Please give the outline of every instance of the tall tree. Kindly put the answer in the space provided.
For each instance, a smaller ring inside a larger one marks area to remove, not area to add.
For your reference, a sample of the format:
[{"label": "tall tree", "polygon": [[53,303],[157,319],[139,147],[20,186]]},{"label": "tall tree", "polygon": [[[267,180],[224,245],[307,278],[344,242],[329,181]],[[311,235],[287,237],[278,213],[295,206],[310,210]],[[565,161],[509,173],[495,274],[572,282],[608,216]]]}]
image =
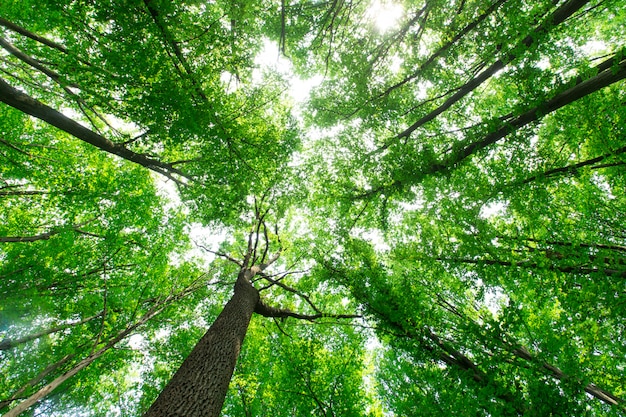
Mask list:
[{"label": "tall tree", "polygon": [[625,412],[624,281],[626,274],[625,90],[626,6],[622,0],[301,1],[297,2],[116,0],[104,2],[5,1],[0,12],[0,358],[0,411],[9,415],[273,415],[374,416],[391,415],[619,416]]}]

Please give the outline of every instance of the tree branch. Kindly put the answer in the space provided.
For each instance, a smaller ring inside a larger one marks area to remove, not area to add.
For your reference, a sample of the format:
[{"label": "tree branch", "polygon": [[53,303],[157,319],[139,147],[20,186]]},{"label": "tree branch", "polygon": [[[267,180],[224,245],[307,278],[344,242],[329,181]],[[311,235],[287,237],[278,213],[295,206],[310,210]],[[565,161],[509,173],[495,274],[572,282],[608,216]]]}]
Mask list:
[{"label": "tree branch", "polygon": [[261,273],[261,276],[265,279],[270,282],[270,286],[263,288],[268,288],[273,285],[276,285],[285,290],[292,293],[297,295],[305,301],[316,313],[321,314],[321,310],[311,301],[309,297],[298,290],[292,287],[287,285],[280,281],[286,274],[282,276],[277,280],[272,279],[269,275]]},{"label": "tree branch", "polygon": [[403,138],[407,138],[417,129],[442,113],[478,87],[495,74],[515,59],[525,50],[538,42],[537,35],[548,33],[550,28],[561,23],[568,17],[585,5],[590,0],[569,0],[549,16],[545,20],[545,21],[534,30],[532,34],[527,35],[520,43],[502,58],[496,61],[484,71],[466,83],[453,95],[438,107],[412,124],[412,125],[397,135],[380,149],[386,149],[394,142]]},{"label": "tree branch", "polygon": [[337,314],[319,313],[311,315],[297,313],[287,309],[277,308],[269,306],[260,300],[255,309],[255,313],[256,313],[265,317],[280,318],[285,318],[292,317],[298,319],[310,321],[314,321],[321,318],[350,319],[362,318],[362,315],[346,314]]},{"label": "tree branch", "polygon": [[15,339],[5,338],[0,342],[0,350],[7,350],[16,347],[17,345],[25,343],[39,338],[43,336],[83,324],[99,317],[104,314],[104,310],[99,313],[90,317],[85,318],[77,322],[72,323],[68,323],[53,327],[21,337]]},{"label": "tree branch", "polygon": [[242,262],[236,259],[225,253],[211,250],[205,246],[194,241],[194,244],[207,252],[223,258],[226,259],[231,262],[234,263],[240,267],[244,266]]},{"label": "tree branch", "polygon": [[363,200],[391,189],[400,189],[408,184],[419,183],[425,176],[444,172],[453,168],[463,161],[477,152],[501,140],[511,133],[521,128],[539,120],[545,116],[586,96],[602,89],[626,78],[626,59],[622,58],[616,62],[620,55],[615,55],[600,66],[604,67],[611,63],[609,68],[590,78],[579,82],[580,77],[575,78],[576,85],[555,95],[550,99],[532,108],[512,119],[505,121],[498,120],[499,124],[491,133],[486,134],[483,138],[473,141],[466,140],[457,142],[453,151],[446,157],[426,164],[405,181],[395,180],[391,183],[366,191],[354,196],[353,200]]},{"label": "tree branch", "polygon": [[180,180],[170,177],[174,174],[192,181],[192,178],[169,164],[132,151],[119,144],[113,142],[99,134],[87,128],[48,106],[24,93],[17,90],[0,78],[0,101],[25,113],[42,120],[79,139],[100,149],[129,161],[140,165],[160,174],[167,175],[175,181],[182,184]]}]

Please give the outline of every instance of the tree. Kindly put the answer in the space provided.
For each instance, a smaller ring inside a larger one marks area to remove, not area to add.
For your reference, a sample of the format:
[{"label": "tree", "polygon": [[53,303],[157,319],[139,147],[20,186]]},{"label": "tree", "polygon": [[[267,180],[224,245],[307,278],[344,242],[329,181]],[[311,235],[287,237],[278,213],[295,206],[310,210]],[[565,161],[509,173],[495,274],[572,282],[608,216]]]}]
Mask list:
[{"label": "tree", "polygon": [[[0,384],[0,408],[9,415],[275,415],[372,416],[391,415],[616,416],[624,413],[626,231],[625,148],[626,8],[622,0],[520,0],[271,2],[131,1],[100,2],[8,1],[0,17],[0,295],[0,359],[6,380]],[[298,85],[308,77],[316,82],[304,104],[290,98],[290,83]],[[287,67],[262,65],[273,46],[274,56]]]}]

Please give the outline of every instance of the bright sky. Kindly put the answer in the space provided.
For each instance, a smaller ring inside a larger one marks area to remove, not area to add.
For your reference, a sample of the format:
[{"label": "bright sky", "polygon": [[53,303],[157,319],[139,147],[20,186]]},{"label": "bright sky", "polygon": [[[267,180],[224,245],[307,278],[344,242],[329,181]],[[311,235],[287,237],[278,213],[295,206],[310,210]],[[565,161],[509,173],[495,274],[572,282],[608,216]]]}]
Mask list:
[{"label": "bright sky", "polygon": [[263,48],[259,55],[255,58],[255,62],[260,68],[253,73],[253,78],[257,81],[261,81],[262,73],[262,68],[271,69],[276,71],[290,80],[290,95],[296,104],[300,104],[307,99],[312,88],[320,84],[323,78],[320,74],[310,79],[299,79],[293,72],[291,62],[280,53],[278,45],[274,42],[265,39]]},{"label": "bright sky", "polygon": [[[294,73],[291,62],[281,54],[278,44],[266,39],[263,44],[263,48],[255,59],[255,63],[259,68],[253,72],[253,81],[259,83],[263,82],[263,70],[269,69],[277,72],[289,80],[290,87],[288,92],[293,101],[295,117],[299,117],[301,105],[307,100],[312,89],[320,84],[324,80],[321,74],[308,79],[299,78]],[[404,14],[403,6],[384,0],[372,0],[365,17],[370,20],[381,34],[393,29]],[[203,227],[199,224],[194,224],[190,231],[192,239],[215,250],[226,237],[223,233],[217,233],[209,228]],[[232,88],[236,88],[232,75],[224,73],[221,80]],[[196,249],[193,254],[200,255],[201,249]],[[380,241],[381,239],[372,236],[373,241]],[[167,189],[171,192],[175,187],[171,186]]]},{"label": "bright sky", "polygon": [[382,0],[373,0],[368,10],[367,17],[373,20],[376,28],[382,33],[386,32],[394,27],[399,19],[403,16],[404,11],[401,5],[396,4]]},{"label": "bright sky", "polygon": [[[277,71],[288,78],[291,84],[290,95],[296,104],[300,104],[307,99],[312,88],[320,84],[323,79],[322,75],[317,75],[309,79],[301,79],[295,76],[290,61],[281,54],[277,44],[266,39],[263,48],[260,54],[256,57],[255,62],[261,68],[269,68]],[[403,6],[383,0],[373,0],[366,13],[366,18],[373,22],[375,27],[380,33],[384,33],[394,28],[404,13]],[[259,71],[252,77],[261,77],[261,71]]]}]

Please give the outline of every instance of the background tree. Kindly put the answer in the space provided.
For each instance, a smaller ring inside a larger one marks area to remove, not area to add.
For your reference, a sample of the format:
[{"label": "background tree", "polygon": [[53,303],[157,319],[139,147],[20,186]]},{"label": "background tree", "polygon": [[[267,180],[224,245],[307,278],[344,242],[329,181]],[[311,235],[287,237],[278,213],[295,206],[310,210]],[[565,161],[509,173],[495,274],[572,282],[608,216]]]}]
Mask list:
[{"label": "background tree", "polygon": [[[239,339],[247,336],[228,392],[219,394],[225,414],[250,415],[536,415],[622,415],[624,411],[624,305],[625,247],[624,148],[625,6],[622,0],[580,1],[479,0],[398,2],[169,2],[149,0],[126,2],[7,2],[0,13],[0,133],[0,277],[0,358],[5,378],[0,385],[0,406],[12,416],[23,410],[29,415],[141,415],[156,399],[178,369],[190,371],[211,363],[190,351],[244,285],[251,297]],[[303,107],[289,97],[289,81],[302,85],[297,76],[318,82]],[[261,67],[261,52],[274,42],[289,70]]]}]

